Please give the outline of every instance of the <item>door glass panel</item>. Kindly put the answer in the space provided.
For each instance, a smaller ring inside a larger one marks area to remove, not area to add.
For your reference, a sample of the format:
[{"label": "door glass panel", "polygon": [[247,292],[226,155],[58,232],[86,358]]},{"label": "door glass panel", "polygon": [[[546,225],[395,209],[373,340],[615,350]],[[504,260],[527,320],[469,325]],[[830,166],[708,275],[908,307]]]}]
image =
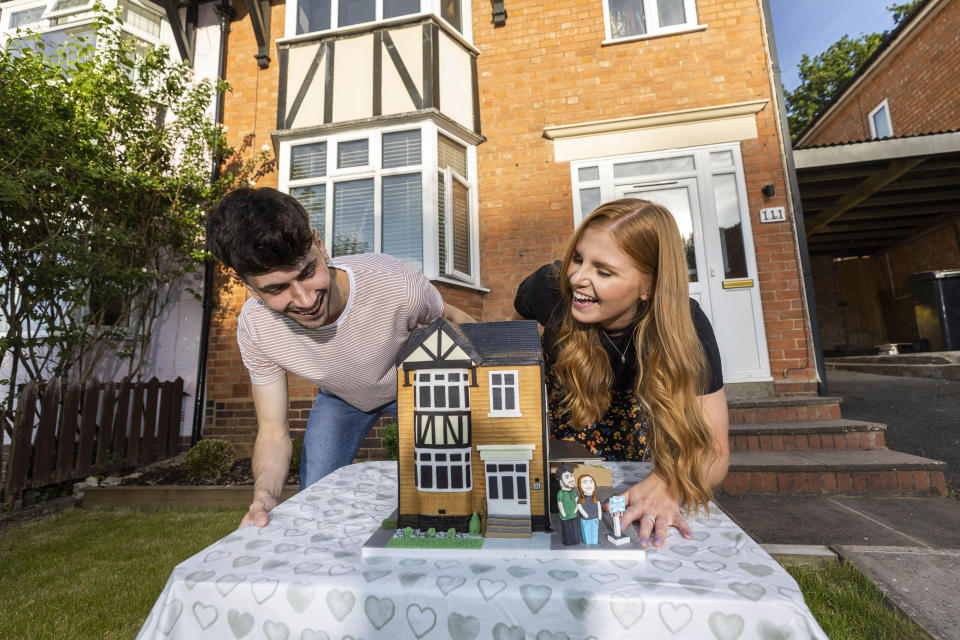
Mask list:
[{"label": "door glass panel", "polygon": [[496,476],[488,476],[488,498],[493,499],[499,499],[499,493],[498,488],[499,478]]},{"label": "door glass panel", "polygon": [[729,168],[733,168],[734,164],[733,153],[729,151],[710,152],[710,166],[713,170]]},{"label": "door glass panel", "polygon": [[599,169],[596,165],[591,167],[582,167],[578,169],[578,175],[579,181],[584,182],[599,180]]},{"label": "door glass panel", "polygon": [[580,189],[579,192],[580,196],[581,212],[584,218],[598,207],[601,203],[601,191],[599,187],[594,188]]},{"label": "door glass panel", "polygon": [[627,162],[614,164],[614,178],[622,178],[645,177],[653,175],[683,173],[693,171],[695,167],[694,156],[677,157]]},{"label": "door glass panel", "polygon": [[713,175],[714,193],[724,266],[724,278],[743,278],[747,277],[745,249],[741,221],[740,203],[734,174]]},{"label": "door glass panel", "polygon": [[513,475],[506,475],[501,477],[502,481],[502,499],[508,500],[512,500],[514,498]]},{"label": "door glass panel", "polygon": [[526,487],[527,489],[525,478],[522,476],[516,476],[517,494],[518,499],[523,500],[527,499]]},{"label": "door glass panel", "polygon": [[689,278],[689,282],[698,282],[698,276],[696,258],[696,250],[693,229],[693,223],[688,190],[686,187],[669,188],[639,191],[624,194],[630,197],[641,198],[664,206],[671,212],[676,221],[683,239],[687,261]]}]

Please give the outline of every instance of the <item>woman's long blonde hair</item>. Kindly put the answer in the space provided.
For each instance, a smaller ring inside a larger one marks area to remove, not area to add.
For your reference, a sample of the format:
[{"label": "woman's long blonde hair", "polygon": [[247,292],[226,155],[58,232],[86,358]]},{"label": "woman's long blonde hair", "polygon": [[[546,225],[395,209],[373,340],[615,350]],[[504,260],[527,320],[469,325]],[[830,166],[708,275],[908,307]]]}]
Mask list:
[{"label": "woman's long blonde hair", "polygon": [[706,360],[690,314],[687,264],[683,241],[673,216],[662,206],[640,199],[621,199],[601,205],[584,220],[570,239],[558,276],[565,303],[563,321],[556,340],[558,354],[554,370],[565,391],[562,408],[569,414],[571,425],[581,429],[600,420],[610,405],[614,374],[600,340],[596,326],[579,322],[572,315],[572,288],[566,275],[578,243],[587,227],[605,229],[641,271],[651,274],[653,283],[647,301],[639,301],[636,319],[631,327],[637,354],[637,375],[634,391],[644,410],[649,429],[647,441],[657,472],[688,510],[705,506],[712,494],[704,473],[716,451],[713,435],[705,421],[696,398],[706,390]]}]

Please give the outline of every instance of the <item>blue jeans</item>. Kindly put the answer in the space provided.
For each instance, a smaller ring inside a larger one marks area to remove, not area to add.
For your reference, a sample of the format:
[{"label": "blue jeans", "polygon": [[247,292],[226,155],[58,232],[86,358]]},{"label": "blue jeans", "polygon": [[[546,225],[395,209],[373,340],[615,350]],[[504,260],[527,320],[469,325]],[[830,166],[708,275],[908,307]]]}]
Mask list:
[{"label": "blue jeans", "polygon": [[335,470],[352,462],[365,438],[382,413],[397,416],[397,401],[392,402],[368,412],[362,411],[336,396],[325,394],[321,388],[311,410],[305,431],[300,470],[300,487],[301,491]]}]

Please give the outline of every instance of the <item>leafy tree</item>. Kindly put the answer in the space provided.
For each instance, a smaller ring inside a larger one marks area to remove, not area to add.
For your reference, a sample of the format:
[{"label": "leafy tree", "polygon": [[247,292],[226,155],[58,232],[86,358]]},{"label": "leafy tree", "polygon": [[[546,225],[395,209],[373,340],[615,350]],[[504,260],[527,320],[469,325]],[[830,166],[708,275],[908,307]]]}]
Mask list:
[{"label": "leafy tree", "polygon": [[[1,409],[5,425],[9,427],[18,377],[40,380],[59,375],[84,383],[106,357],[119,357],[128,375],[136,376],[144,366],[155,322],[196,278],[197,267],[208,257],[203,248],[204,211],[219,197],[241,182],[255,180],[273,168],[266,149],[250,154],[248,141],[237,150],[226,145],[224,130],[208,116],[217,91],[229,90],[226,84],[195,80],[190,66],[173,61],[165,48],[138,53],[119,28],[119,14],[98,9],[95,44],[74,40],[53,51],[38,35],[12,39],[0,49],[0,319],[8,331],[0,336],[0,383],[6,386]],[[210,182],[214,162],[222,167],[217,181]]]},{"label": "leafy tree", "polygon": [[[887,33],[862,34],[856,38],[845,35],[813,58],[804,53],[798,66],[800,83],[794,91],[785,92],[785,97],[791,134],[794,142],[818,116],[883,41]],[[895,26],[900,24],[922,0],[913,0],[905,3],[891,5],[886,7],[893,15]]]}]

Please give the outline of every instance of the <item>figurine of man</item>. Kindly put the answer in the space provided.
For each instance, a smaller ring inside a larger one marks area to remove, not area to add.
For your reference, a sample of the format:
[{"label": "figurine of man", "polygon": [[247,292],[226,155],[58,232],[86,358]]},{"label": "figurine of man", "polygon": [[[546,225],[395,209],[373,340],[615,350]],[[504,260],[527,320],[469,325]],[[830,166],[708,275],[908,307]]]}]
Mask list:
[{"label": "figurine of man", "polygon": [[564,463],[557,468],[556,475],[560,488],[557,494],[558,508],[561,520],[561,532],[562,544],[566,546],[578,545],[581,541],[577,509],[578,495],[575,489],[574,469],[572,465]]}]

